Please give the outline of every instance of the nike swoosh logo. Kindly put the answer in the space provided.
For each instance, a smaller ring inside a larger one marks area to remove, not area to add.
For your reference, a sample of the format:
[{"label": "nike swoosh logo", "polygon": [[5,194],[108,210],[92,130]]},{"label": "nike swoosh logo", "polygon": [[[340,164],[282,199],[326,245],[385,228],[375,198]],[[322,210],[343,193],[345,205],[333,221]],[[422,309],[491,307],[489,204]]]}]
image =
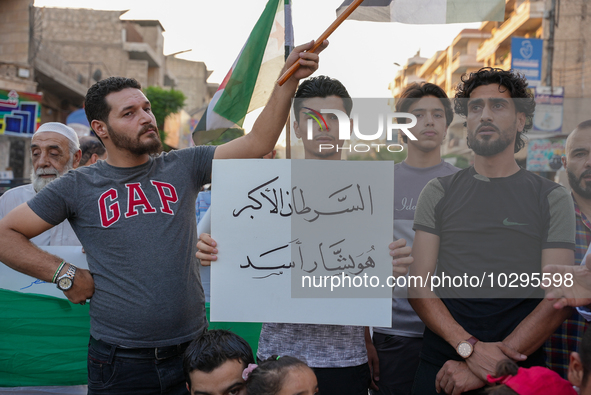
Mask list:
[{"label": "nike swoosh logo", "polygon": [[503,220],[503,225],[507,226],[526,225],[528,224],[513,222],[508,221],[508,216],[507,218]]}]

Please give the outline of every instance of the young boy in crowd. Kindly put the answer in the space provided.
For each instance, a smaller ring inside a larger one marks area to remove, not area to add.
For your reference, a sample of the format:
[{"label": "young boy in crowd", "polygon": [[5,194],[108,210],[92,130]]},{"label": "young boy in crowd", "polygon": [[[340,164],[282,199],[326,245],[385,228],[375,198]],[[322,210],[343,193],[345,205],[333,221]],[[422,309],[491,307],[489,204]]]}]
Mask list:
[{"label": "young boy in crowd", "polygon": [[209,395],[246,395],[245,381],[243,377],[243,371],[251,364],[255,364],[252,350],[248,343],[241,337],[227,330],[211,330],[205,332],[191,343],[185,351],[183,365],[188,389],[190,394]]}]

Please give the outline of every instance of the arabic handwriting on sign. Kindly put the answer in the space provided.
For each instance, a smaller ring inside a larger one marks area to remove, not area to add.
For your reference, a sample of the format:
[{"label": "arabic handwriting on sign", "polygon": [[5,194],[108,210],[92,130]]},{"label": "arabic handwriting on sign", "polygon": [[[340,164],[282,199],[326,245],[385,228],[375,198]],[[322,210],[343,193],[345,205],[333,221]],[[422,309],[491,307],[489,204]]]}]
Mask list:
[{"label": "arabic handwriting on sign", "polygon": [[[310,269],[304,267],[304,260],[302,250],[302,242],[298,240],[300,239],[295,239],[294,242],[298,245],[298,249],[300,264],[300,269],[305,272],[310,273],[314,272],[317,268],[318,264],[316,260],[313,261],[314,267]],[[294,264],[293,268],[294,266],[295,268],[295,262],[293,262]]]},{"label": "arabic handwriting on sign", "polygon": [[[248,192],[248,199],[255,203],[242,207],[239,211],[233,210],[233,216],[237,217],[247,209],[258,210],[262,209],[265,200],[271,204],[270,214],[278,214],[283,217],[291,216],[293,212],[291,202],[290,191],[279,188],[269,187],[280,178],[278,176],[254,188]],[[254,215],[250,215],[251,219],[254,219]]]},{"label": "arabic handwriting on sign", "polygon": [[[316,210],[316,209],[312,211],[317,215],[312,218],[303,218],[308,222],[314,222],[322,215],[335,215],[357,211],[364,211],[366,208],[365,202],[360,184],[356,184],[356,188],[351,184],[334,192],[328,196],[328,199],[336,198],[336,203],[330,204],[337,209],[335,210],[326,211]],[[303,206],[301,210],[298,209],[295,199],[296,194],[294,192],[295,188],[293,188],[292,195],[294,198],[294,211],[298,214],[305,214],[310,212],[311,208],[305,205],[305,201],[303,196],[303,192],[300,188],[301,201]],[[370,215],[373,215],[373,201],[371,191],[371,186],[368,186],[368,194]],[[352,197],[348,199],[350,193]]]},{"label": "arabic handwriting on sign", "polygon": [[22,290],[32,287],[33,285],[46,283],[46,282],[42,280],[36,279],[35,281],[31,282],[31,284],[25,287],[19,289]]},{"label": "arabic handwriting on sign", "polygon": [[[270,211],[271,214],[275,214],[279,213],[283,217],[287,217],[292,215],[293,211],[290,203],[288,203],[289,211],[285,212],[283,211],[285,207],[284,202],[283,189],[279,187],[279,199],[277,196],[277,190],[273,189],[265,188],[264,190],[265,193],[261,192],[261,194],[266,200],[270,202],[273,207]],[[271,191],[273,194],[273,199],[270,198]],[[286,191],[286,195],[289,195],[289,191]],[[289,200],[287,196],[285,200]]]},{"label": "arabic handwriting on sign", "polygon": [[371,251],[375,251],[375,249],[374,245],[372,245],[369,250],[364,253],[363,252],[355,257],[359,257],[365,254],[366,253],[370,253]]},{"label": "arabic handwriting on sign", "polygon": [[360,271],[356,273],[354,272],[351,273],[357,275],[358,275],[366,269],[369,268],[373,268],[375,267],[375,263],[371,257],[372,256],[369,256],[366,261],[365,264],[359,263],[357,266],[358,269],[360,269]]},{"label": "arabic handwriting on sign", "polygon": [[[270,266],[257,266],[253,264],[250,258],[250,256],[247,256],[247,258],[248,264],[244,265],[240,265],[240,268],[246,268],[251,267],[256,270],[275,270],[279,269],[284,268],[288,269],[292,267],[296,267],[293,261],[288,264],[287,264],[276,266],[268,267]],[[287,246],[287,245],[283,247],[280,248],[288,247]]]},{"label": "arabic handwriting on sign", "polygon": [[[274,262],[277,260],[272,257],[267,257],[269,255],[282,250],[289,247],[293,242],[297,245],[301,245],[300,239],[295,239],[286,244],[276,248],[267,251],[254,258],[254,262],[248,254],[247,257],[247,263],[239,266],[243,269],[252,268],[256,270],[269,270],[290,269],[296,266],[296,264],[293,260],[288,263],[280,265],[270,266],[265,265],[265,261],[270,262]],[[252,277],[256,279],[261,279],[269,277],[272,275],[280,275],[284,273],[285,272],[281,271],[273,273],[260,277]],[[300,259],[302,259],[301,256],[301,249],[300,252]],[[303,265],[303,259],[302,262]]]},{"label": "arabic handwriting on sign", "polygon": [[[271,214],[278,214],[283,217],[290,217],[294,212],[299,215],[304,215],[313,212],[316,216],[304,219],[309,222],[314,222],[322,215],[335,215],[357,211],[362,211],[366,210],[366,201],[368,199],[370,215],[373,215],[373,202],[371,190],[371,186],[367,186],[367,195],[364,199],[365,188],[362,189],[359,184],[351,184],[345,187],[339,189],[329,195],[325,204],[336,209],[313,209],[306,204],[305,194],[303,189],[296,186],[290,190],[285,190],[281,187],[273,187],[272,184],[279,180],[279,175],[255,187],[248,192],[248,199],[252,202],[239,209],[233,210],[233,217],[239,217],[245,210],[250,209],[254,211],[261,210],[267,202],[271,205],[269,212]],[[251,214],[249,218],[254,219],[254,214]]]},{"label": "arabic handwriting on sign", "polygon": [[[251,268],[256,270],[275,271],[275,272],[262,276],[251,278],[258,279],[263,279],[275,275],[280,275],[284,273],[283,269],[290,269],[296,267],[296,261],[302,271],[307,273],[311,273],[317,270],[320,265],[323,269],[328,272],[341,271],[351,275],[358,275],[365,270],[376,266],[374,259],[369,254],[376,249],[373,245],[367,250],[356,255],[348,253],[344,253],[346,239],[340,240],[326,247],[323,242],[318,244],[318,250],[320,254],[320,264],[314,259],[309,259],[305,260],[302,250],[303,244],[299,239],[295,239],[284,245],[272,249],[262,253],[256,257],[246,256],[246,263],[240,265],[241,270]],[[287,263],[276,265],[277,258],[272,257],[274,253],[288,248],[291,244],[295,244],[298,248],[296,258]]]},{"label": "arabic handwriting on sign", "polygon": [[[304,265],[303,258],[302,259],[302,270],[308,273],[312,273],[313,272],[318,268],[318,264],[316,260],[313,261],[314,265],[314,267],[308,270],[306,269],[304,269]],[[301,246],[300,248],[300,257],[301,255]]]},{"label": "arabic handwriting on sign", "polygon": [[299,196],[301,199],[302,210],[298,210],[297,205],[298,202],[296,200],[298,196],[298,194],[295,192],[298,187],[296,186],[292,188],[292,196],[294,203],[294,210],[296,214],[300,215],[309,213],[312,209],[306,205],[303,190],[299,188]]},{"label": "arabic handwriting on sign", "polygon": [[[328,271],[346,271],[350,274],[357,275],[369,268],[375,268],[375,262],[369,254],[366,260],[363,264],[362,259],[357,265],[351,253],[345,255],[342,253],[343,249],[342,244],[347,239],[343,239],[327,247],[329,251],[333,253],[329,255],[330,258],[328,264],[325,259],[325,254],[323,251],[323,243],[319,243],[319,249],[322,262],[324,269]],[[375,250],[373,244],[369,250],[356,256],[358,258]],[[333,265],[330,263],[335,263],[336,261],[337,265]],[[355,271],[354,269],[359,269],[359,271]]]},{"label": "arabic handwriting on sign", "polygon": [[[350,255],[349,254],[349,259],[352,263],[348,265],[339,266],[332,268],[328,268],[325,263],[323,258],[323,265],[325,269],[330,271],[337,270],[343,270],[347,268],[353,268],[355,264],[354,263]],[[344,262],[348,259],[341,254],[342,250],[341,246],[336,248],[333,252],[332,250],[333,255],[338,257],[336,259],[338,263]],[[343,239],[329,246],[329,250],[345,241],[345,239]],[[321,247],[323,243],[320,243],[319,247],[322,255]]]},{"label": "arabic handwriting on sign", "polygon": [[263,279],[269,277],[273,275],[280,275],[284,273],[281,271],[278,273],[271,273],[265,276],[259,277],[253,277],[253,279]]}]

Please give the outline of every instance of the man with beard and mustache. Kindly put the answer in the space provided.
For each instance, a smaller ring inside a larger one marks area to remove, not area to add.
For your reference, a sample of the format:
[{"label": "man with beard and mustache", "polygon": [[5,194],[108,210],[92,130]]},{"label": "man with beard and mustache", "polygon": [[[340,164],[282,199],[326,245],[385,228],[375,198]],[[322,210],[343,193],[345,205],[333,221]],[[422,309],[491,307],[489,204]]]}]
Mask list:
[{"label": "man with beard and mustache", "polygon": [[[591,241],[591,199],[591,119],[581,123],[571,132],[566,141],[565,154],[562,158],[562,163],[567,171],[569,184],[571,189],[576,217],[576,238],[575,265],[580,265]],[[556,331],[546,343],[547,366],[559,373],[563,378],[567,378],[571,352],[577,348],[587,327],[586,321],[576,310]]]},{"label": "man with beard and mustache", "polygon": [[513,155],[524,146],[523,133],[531,127],[535,104],[524,76],[500,69],[484,68],[463,77],[456,94],[455,112],[466,118],[468,144],[475,153],[474,166],[452,175],[435,179],[429,182],[419,197],[414,218],[415,237],[412,252],[415,260],[409,275],[426,278],[430,272],[451,278],[471,278],[468,285],[448,285],[433,292],[429,284],[408,288],[411,305],[426,325],[420,362],[413,387],[413,394],[435,394],[441,391],[448,394],[477,393],[485,386],[487,374],[494,374],[497,362],[510,357],[524,367],[545,365],[543,343],[572,312],[569,308],[556,312],[549,301],[540,299],[543,295],[536,285],[513,288],[491,285],[492,280],[484,283],[480,289],[472,280],[493,273],[495,285],[499,277],[524,273],[541,278],[542,269],[549,264],[574,265],[575,219],[572,201],[564,187],[520,168]]},{"label": "man with beard and mustache", "polygon": [[[77,135],[73,129],[61,123],[55,122],[49,122],[40,126],[33,136],[31,142],[31,153],[32,159],[31,184],[25,185],[10,189],[0,197],[0,220],[12,210],[18,206],[32,199],[44,187],[69,171],[78,167],[81,157],[81,152]],[[80,243],[68,222],[64,221],[51,229],[31,239],[31,241],[38,246],[79,246]]]},{"label": "man with beard and mustache", "polygon": [[[83,303],[90,298],[90,337],[88,357],[88,394],[187,394],[181,356],[189,343],[207,328],[204,298],[195,256],[197,243],[195,205],[197,195],[202,185],[210,182],[213,159],[259,158],[272,150],[287,119],[292,97],[301,78],[306,78],[318,68],[318,54],[307,52],[315,43],[311,42],[295,48],[286,60],[284,71],[297,61],[301,66],[284,85],[275,85],[269,100],[249,134],[219,146],[199,146],[157,155],[161,150],[161,143],[150,103],[136,79],[111,77],[96,83],[86,92],[85,109],[90,125],[107,150],[107,159],[69,173],[52,183],[26,205],[21,205],[0,222],[0,260],[12,268],[48,282],[53,280],[72,303]],[[68,218],[85,249],[89,270],[79,269],[59,258],[35,249],[27,240]],[[327,46],[325,41],[317,52]]]},{"label": "man with beard and mustache", "polygon": [[569,183],[571,188],[574,202],[580,207],[584,213],[585,217],[591,217],[591,120],[586,120],[578,125],[567,138],[566,143],[565,155],[562,158],[562,163],[567,171]]}]

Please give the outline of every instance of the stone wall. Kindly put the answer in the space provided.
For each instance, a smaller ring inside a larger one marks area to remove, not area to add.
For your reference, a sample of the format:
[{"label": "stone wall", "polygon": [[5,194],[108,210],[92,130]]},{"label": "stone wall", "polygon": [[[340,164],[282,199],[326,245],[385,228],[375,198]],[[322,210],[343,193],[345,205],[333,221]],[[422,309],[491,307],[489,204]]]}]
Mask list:
[{"label": "stone wall", "polygon": [[2,0],[0,3],[0,36],[2,39],[0,42],[0,61],[5,62],[14,62],[26,65],[28,61],[29,49],[29,5],[32,5],[33,0]]},{"label": "stone wall", "polygon": [[150,67],[148,71],[148,81],[150,85],[162,86],[164,82],[165,66],[165,57],[163,53],[164,43],[164,38],[162,34],[164,30],[158,21],[130,21],[127,23],[132,24],[136,31],[140,33],[143,38],[143,42],[149,45],[157,56],[157,61],[162,67]]},{"label": "stone wall", "polygon": [[100,69],[103,78],[113,75],[123,75],[128,61],[128,53],[123,50],[122,35],[122,27],[120,19],[121,11],[101,11],[86,9],[47,8],[38,8],[37,12],[42,16],[41,40],[43,48],[62,60],[77,70],[88,87],[94,82],[91,78],[96,69]]},{"label": "stone wall", "polygon": [[141,84],[142,88],[146,88],[148,86],[148,61],[140,60],[128,60],[125,71],[122,75],[126,76],[124,77],[134,78]]},{"label": "stone wall", "polygon": [[[15,89],[15,90],[32,93],[36,91],[36,85],[33,78],[33,70],[28,66],[29,52],[29,23],[30,19],[29,6],[33,4],[33,0],[2,0],[0,3],[0,37],[3,37],[0,41],[0,89],[7,90]],[[19,76],[19,68],[23,74]]]},{"label": "stone wall", "polygon": [[211,99],[211,96],[208,91],[207,83],[207,79],[211,73],[207,68],[205,62],[196,62],[176,58],[169,55],[166,59],[166,69],[176,78],[176,84],[174,88],[182,91],[187,98],[184,107],[185,111],[191,113],[195,110],[208,104]]},{"label": "stone wall", "polygon": [[[565,86],[565,96],[573,98],[578,97],[591,97],[591,8],[586,0],[559,1],[560,7],[558,25],[555,30],[555,48],[553,60],[553,86]],[[548,37],[549,23],[544,20],[544,38]],[[550,5],[550,0],[546,0],[546,10]],[[547,63],[544,59],[544,68]]]}]

